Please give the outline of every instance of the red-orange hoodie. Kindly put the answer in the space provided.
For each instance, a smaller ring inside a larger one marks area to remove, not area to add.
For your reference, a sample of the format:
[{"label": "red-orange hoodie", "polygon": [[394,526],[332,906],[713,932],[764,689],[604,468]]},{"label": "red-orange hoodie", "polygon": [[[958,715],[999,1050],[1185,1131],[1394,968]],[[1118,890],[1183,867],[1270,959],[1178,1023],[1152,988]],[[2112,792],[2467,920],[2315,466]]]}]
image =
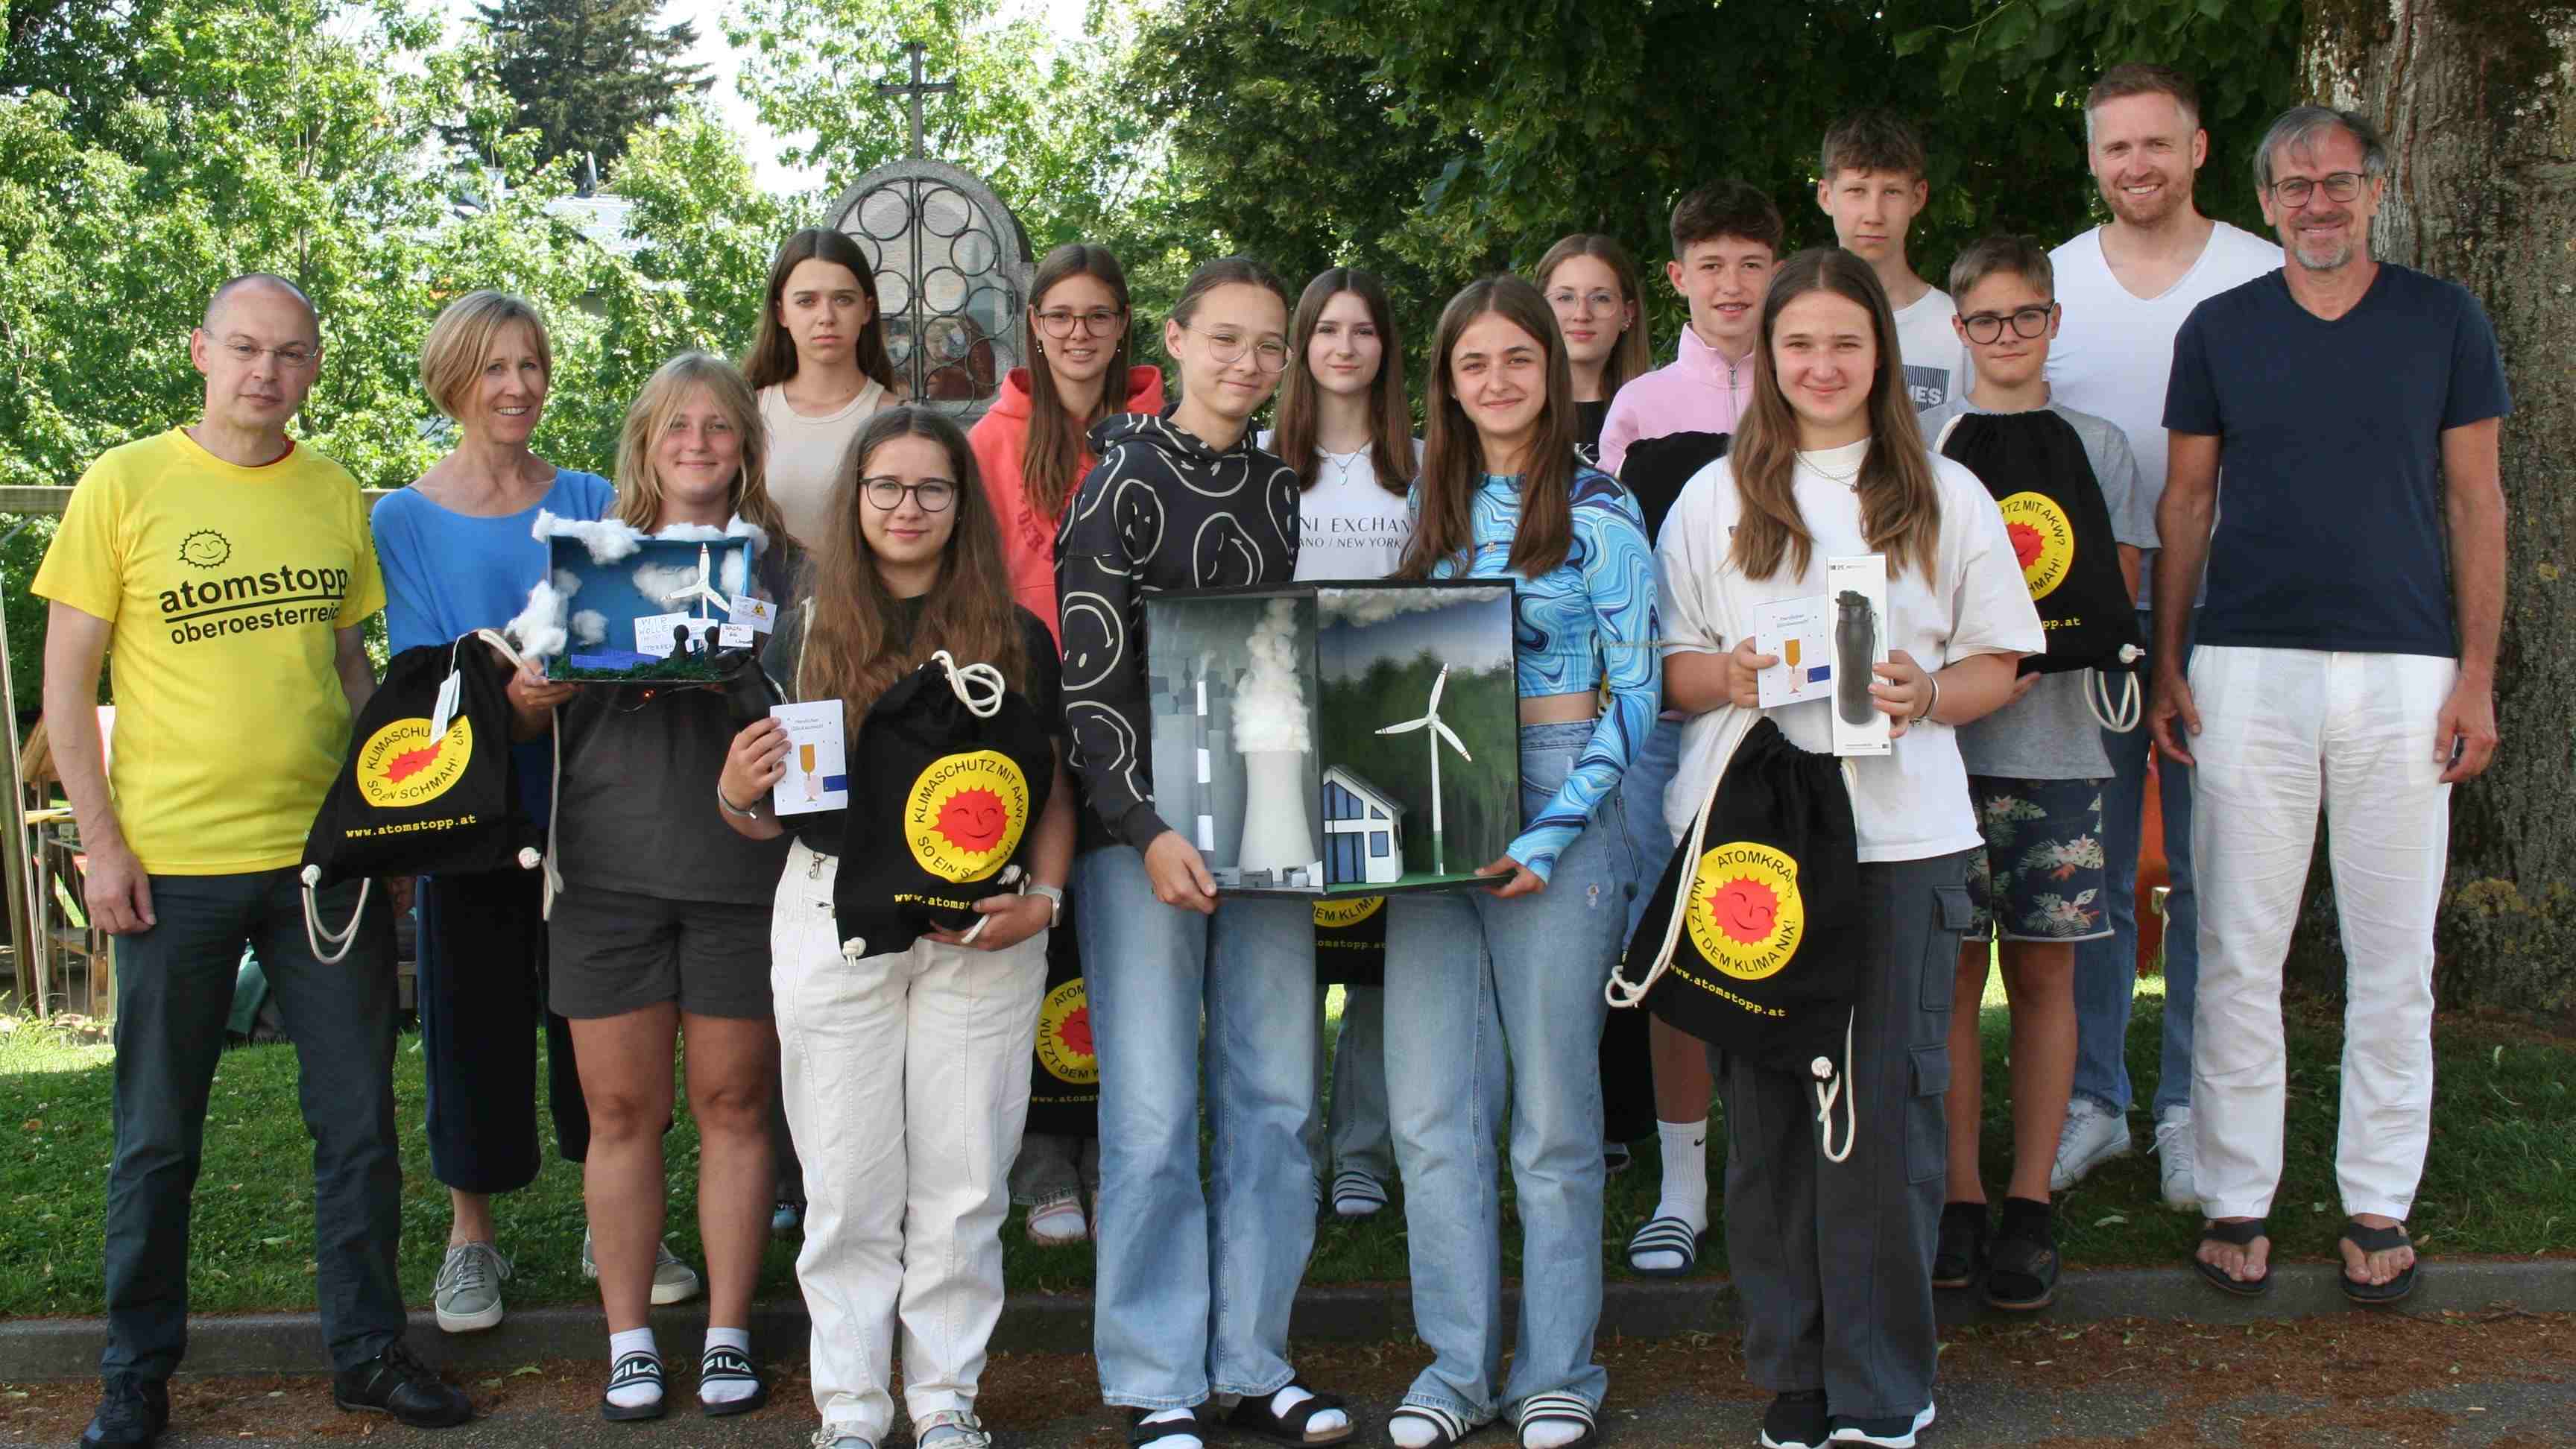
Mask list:
[{"label": "red-orange hoodie", "polygon": [[[1038,518],[1030,507],[1022,473],[1033,404],[1029,369],[1016,367],[1007,374],[997,400],[970,431],[969,440],[999,527],[1005,560],[1016,601],[1045,622],[1061,643],[1053,549],[1060,518]],[[1159,368],[1139,365],[1129,369],[1124,412],[1160,414],[1166,402]],[[1080,459],[1080,472],[1087,473],[1097,460],[1087,450]],[[1079,478],[1066,488],[1065,501],[1070,504]]]}]

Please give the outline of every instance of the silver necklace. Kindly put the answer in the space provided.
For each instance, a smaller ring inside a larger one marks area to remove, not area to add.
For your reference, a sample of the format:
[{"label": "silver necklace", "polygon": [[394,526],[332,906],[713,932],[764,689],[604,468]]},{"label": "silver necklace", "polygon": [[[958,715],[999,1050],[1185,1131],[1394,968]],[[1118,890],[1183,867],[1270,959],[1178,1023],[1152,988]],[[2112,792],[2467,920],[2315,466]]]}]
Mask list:
[{"label": "silver necklace", "polygon": [[1856,488],[1856,480],[1865,463],[1865,455],[1862,463],[1856,465],[1847,473],[1838,473],[1817,464],[1814,454],[1801,452],[1800,458],[1809,468],[1833,482],[1848,488]]},{"label": "silver necklace", "polygon": [[1318,457],[1334,466],[1336,486],[1347,486],[1352,469],[1360,459],[1368,455],[1370,449],[1365,447],[1348,453],[1336,453],[1317,448]]}]

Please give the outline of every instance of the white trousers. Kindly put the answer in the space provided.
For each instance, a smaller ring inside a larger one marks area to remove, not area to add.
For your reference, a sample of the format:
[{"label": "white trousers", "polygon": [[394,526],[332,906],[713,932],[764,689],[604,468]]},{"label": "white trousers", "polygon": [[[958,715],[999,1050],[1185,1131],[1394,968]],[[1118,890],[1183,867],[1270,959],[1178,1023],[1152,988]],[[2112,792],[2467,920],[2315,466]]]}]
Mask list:
[{"label": "white trousers", "polygon": [[2192,1085],[2198,1187],[2209,1217],[2267,1216],[2282,1176],[2286,1057],[2280,1001],[2283,965],[2308,873],[2321,803],[2328,821],[2329,853],[2348,980],[2336,1171],[2344,1211],[2407,1218],[2426,1158],[2434,1075],[2431,1035],[2433,936],[2446,862],[2449,791],[2434,756],[2436,719],[2457,674],[2455,661],[2427,656],[2200,645],[2188,669],[2203,731],[2189,744],[2195,756],[2192,839],[2200,908],[2200,962]]},{"label": "white trousers", "polygon": [[813,1398],[827,1426],[881,1443],[891,1426],[892,1342],[899,1317],[907,1412],[915,1424],[937,1411],[971,1411],[1005,1291],[999,1231],[1008,1207],[1007,1177],[1025,1122],[1030,1092],[1029,1060],[1045,977],[1045,933],[997,953],[920,941],[907,951],[846,960],[831,915],[837,861],[799,844],[790,853],[776,898],[772,932],[773,982],[786,1112],[804,1163],[808,1202],[797,1272],[810,1315]]}]

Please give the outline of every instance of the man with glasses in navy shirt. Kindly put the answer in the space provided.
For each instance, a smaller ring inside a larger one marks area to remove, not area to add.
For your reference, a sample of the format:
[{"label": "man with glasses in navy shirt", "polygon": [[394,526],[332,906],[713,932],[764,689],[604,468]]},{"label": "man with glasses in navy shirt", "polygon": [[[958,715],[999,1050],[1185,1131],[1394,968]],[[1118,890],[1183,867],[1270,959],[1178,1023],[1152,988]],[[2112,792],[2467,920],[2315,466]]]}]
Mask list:
[{"label": "man with glasses in navy shirt", "polygon": [[[2359,1302],[2393,1301],[2414,1286],[2416,1257],[2404,1230],[2430,1136],[2433,931],[2445,864],[2450,786],[2483,771],[2497,745],[2492,689],[2503,596],[2504,524],[2497,437],[2509,401],[2494,334],[2478,302],[2462,287],[2371,256],[2368,228],[2387,191],[2388,152],[2370,121],[2350,112],[2300,106],[2275,121],[2254,155],[2262,208],[2287,250],[2284,268],[2202,302],[2178,333],[2165,413],[2170,445],[2157,580],[2153,730],[2160,749],[2196,768],[2193,841],[2200,892],[2200,971],[2193,1084],[2199,1193],[2209,1221],[2197,1262],[2213,1285],[2246,1296],[2268,1288],[2267,1215],[2280,1179],[2286,1068],[2279,998],[2282,966],[2300,903],[2321,804],[2332,823],[2330,849],[2349,980],[2336,1173],[2345,1212],[2343,1290]],[[2186,676],[2181,648],[2205,562],[2208,587]]]}]

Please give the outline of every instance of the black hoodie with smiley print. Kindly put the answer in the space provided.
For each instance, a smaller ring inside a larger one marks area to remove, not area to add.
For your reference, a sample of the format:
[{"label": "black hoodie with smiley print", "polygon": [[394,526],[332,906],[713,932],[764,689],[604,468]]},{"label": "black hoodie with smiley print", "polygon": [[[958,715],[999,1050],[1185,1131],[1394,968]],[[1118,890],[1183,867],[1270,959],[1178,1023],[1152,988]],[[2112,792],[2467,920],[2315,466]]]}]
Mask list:
[{"label": "black hoodie with smiley print", "polygon": [[1141,851],[1168,827],[1153,804],[1143,600],[1154,593],[1292,581],[1299,551],[1299,488],[1295,474],[1278,458],[1254,446],[1250,432],[1221,452],[1175,424],[1166,415],[1125,414],[1103,420],[1088,435],[1099,463],[1085,476],[1059,530],[1055,550],[1063,657],[1062,701],[1071,750],[1067,763],[1089,808],[1078,819],[1080,849],[1121,842]]}]

